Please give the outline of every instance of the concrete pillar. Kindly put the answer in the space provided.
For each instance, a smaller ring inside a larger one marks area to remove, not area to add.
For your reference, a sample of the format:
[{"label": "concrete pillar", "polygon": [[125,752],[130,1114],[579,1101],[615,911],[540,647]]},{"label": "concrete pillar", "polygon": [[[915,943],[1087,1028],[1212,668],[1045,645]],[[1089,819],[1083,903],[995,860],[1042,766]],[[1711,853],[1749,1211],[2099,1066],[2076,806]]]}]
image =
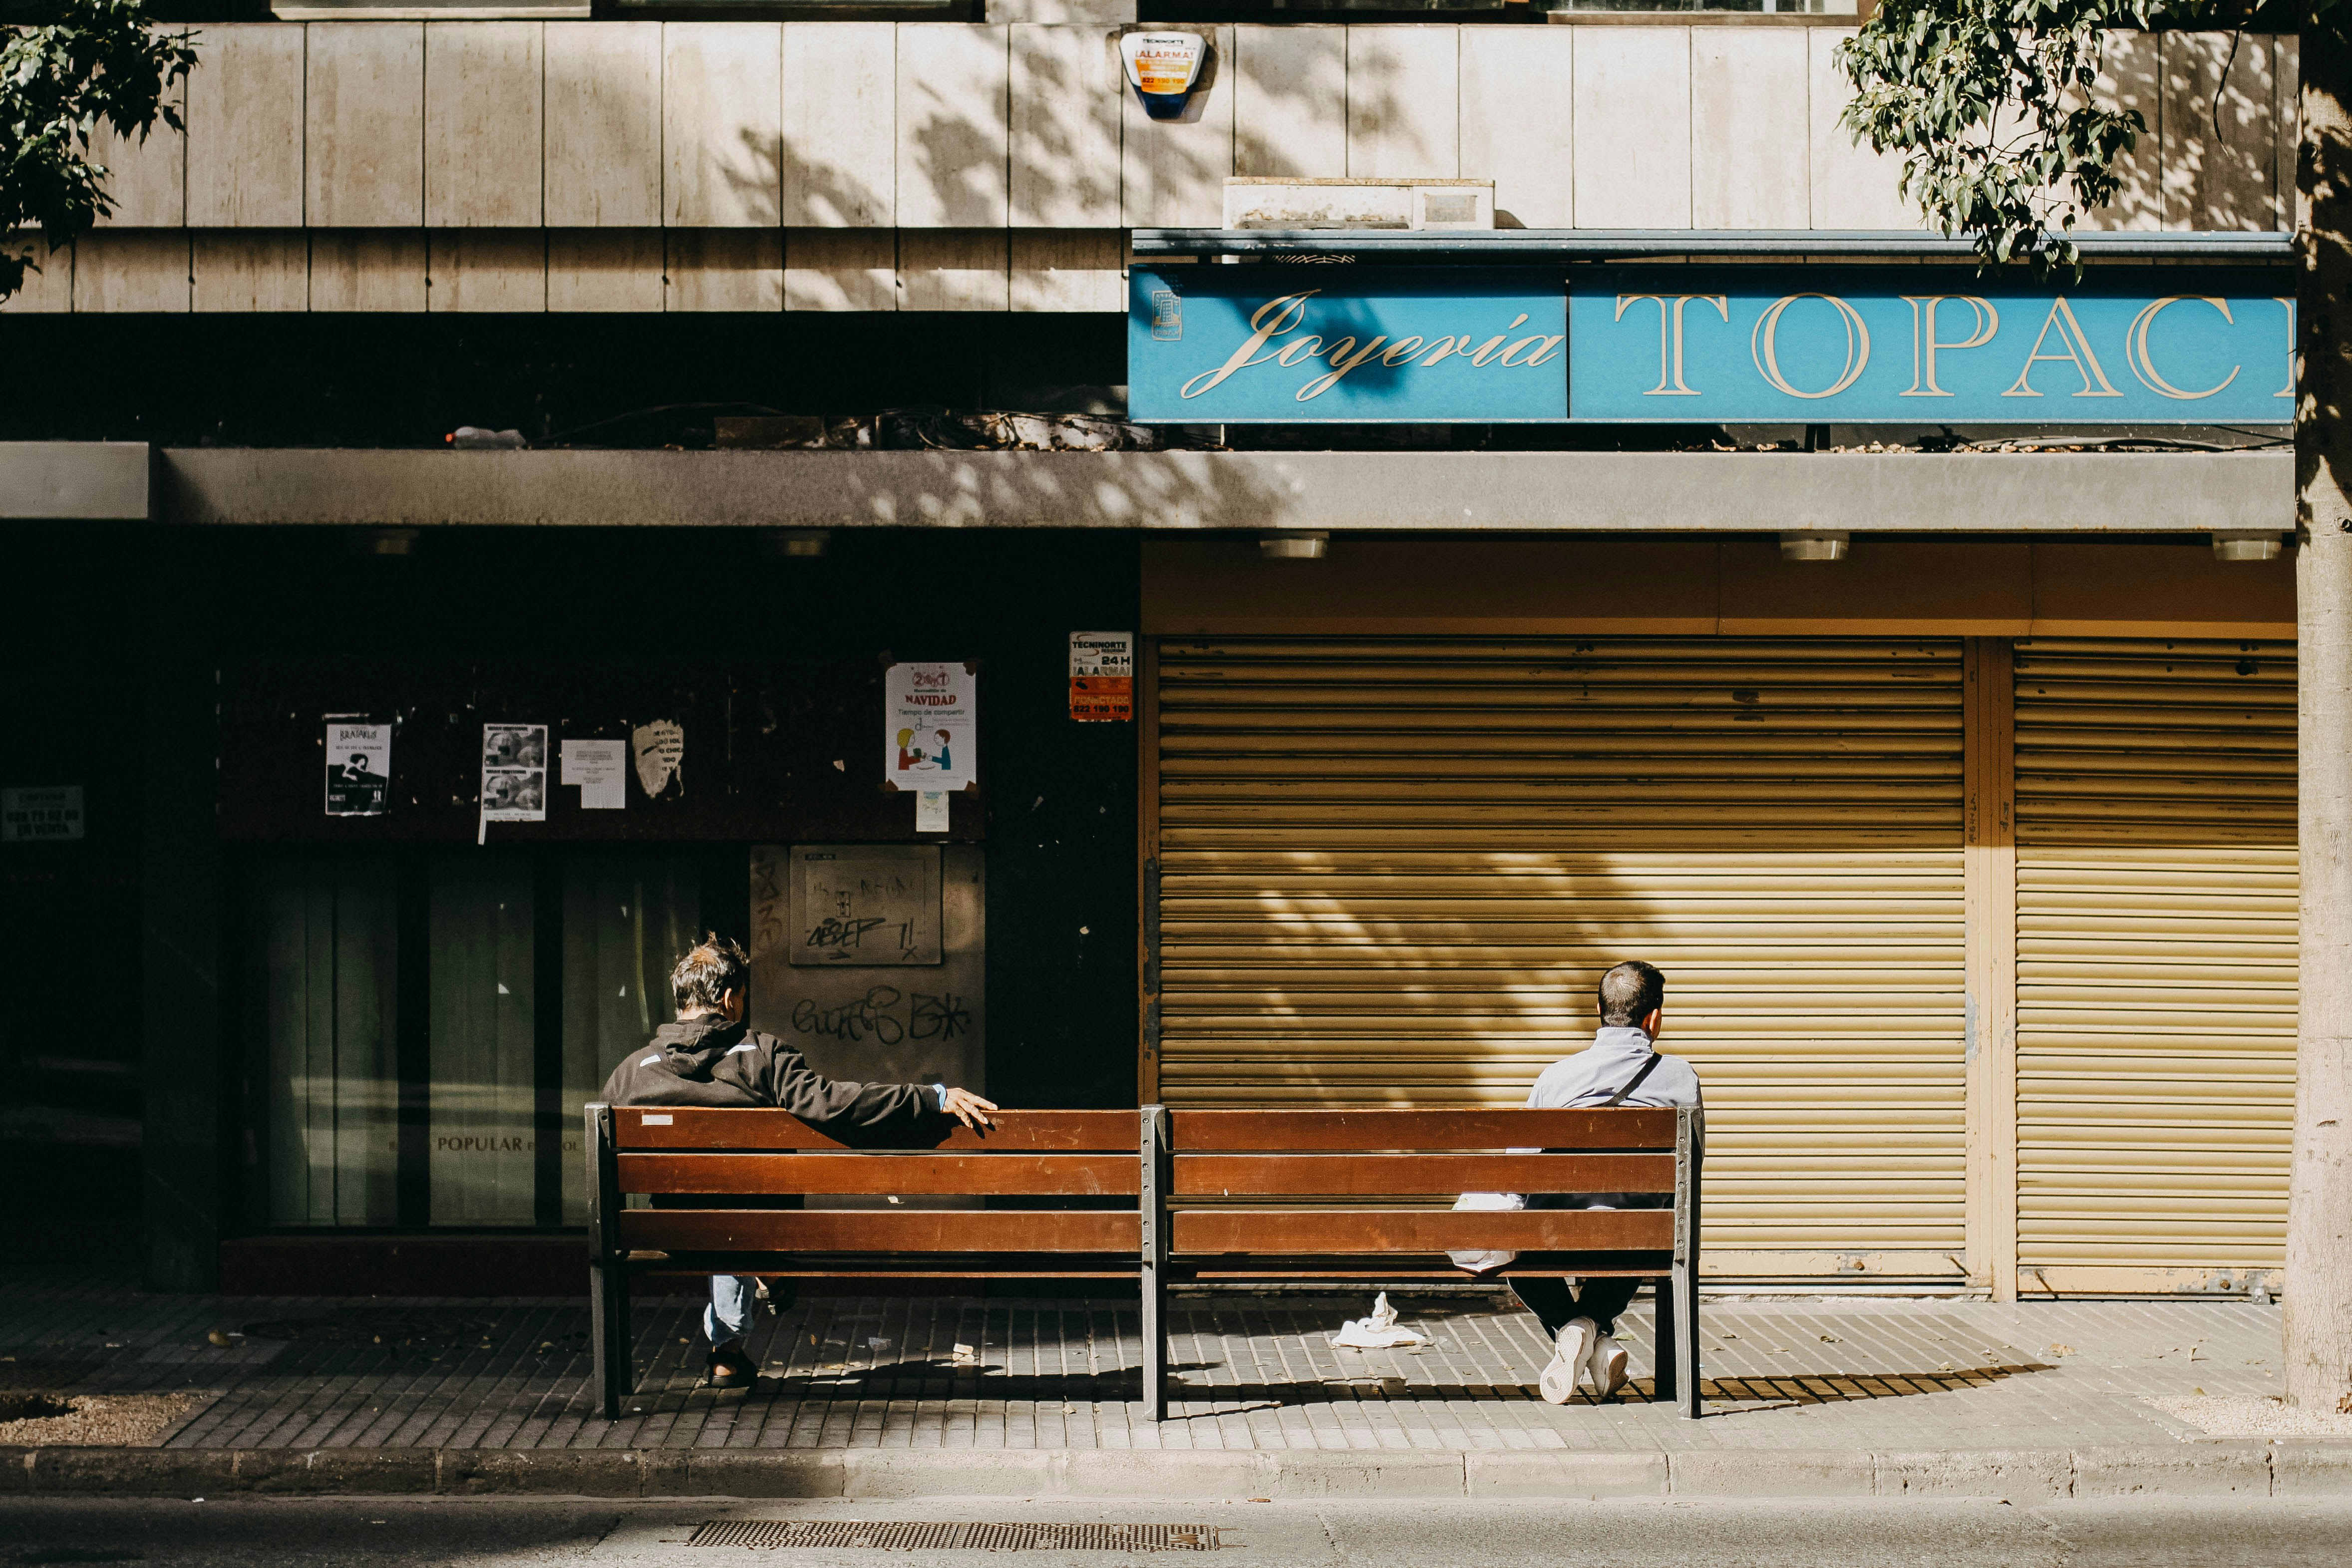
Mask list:
[{"label": "concrete pillar", "polygon": [[144,795],[142,884],[143,969],[142,1044],[144,1114],[143,1284],[151,1291],[201,1291],[215,1289],[223,1205],[220,1141],[223,1030],[220,981],[222,891],[215,821],[219,693],[204,617],[214,596],[188,559],[197,540],[152,528],[149,533],[143,729],[139,753]]},{"label": "concrete pillar", "polygon": [[2302,57],[2303,143],[2298,160],[2298,223],[2303,270],[2298,293],[2300,367],[2297,402],[2300,918],[2300,1005],[2296,1104],[2286,1264],[2286,1387],[2291,1403],[2307,1408],[2352,1413],[2352,56],[2338,17],[2305,27]]}]

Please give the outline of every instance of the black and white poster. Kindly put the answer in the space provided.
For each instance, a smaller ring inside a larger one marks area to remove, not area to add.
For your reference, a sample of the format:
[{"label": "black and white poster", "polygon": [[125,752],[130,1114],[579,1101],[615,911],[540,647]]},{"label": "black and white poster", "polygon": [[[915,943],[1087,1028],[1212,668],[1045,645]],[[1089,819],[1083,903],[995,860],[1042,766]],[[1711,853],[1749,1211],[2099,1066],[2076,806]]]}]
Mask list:
[{"label": "black and white poster", "polygon": [[484,725],[479,840],[490,821],[542,821],[546,820],[548,728],[545,725]]},{"label": "black and white poster", "polygon": [[325,724],[324,752],[325,757],[324,812],[330,816],[374,816],[385,814],[389,798],[392,726],[330,718]]}]

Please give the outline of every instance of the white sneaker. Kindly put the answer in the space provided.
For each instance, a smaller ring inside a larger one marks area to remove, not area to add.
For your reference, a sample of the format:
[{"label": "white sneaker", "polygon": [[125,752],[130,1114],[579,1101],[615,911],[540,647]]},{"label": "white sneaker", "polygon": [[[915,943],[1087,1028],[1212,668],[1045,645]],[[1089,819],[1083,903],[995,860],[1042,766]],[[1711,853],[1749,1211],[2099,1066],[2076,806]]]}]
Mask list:
[{"label": "white sneaker", "polygon": [[1627,1383],[1629,1376],[1629,1357],[1625,1347],[1609,1334],[1595,1333],[1584,1367],[1597,1396],[1604,1399],[1613,1397]]},{"label": "white sneaker", "polygon": [[1574,1396],[1580,1377],[1584,1372],[1593,1345],[1598,1335],[1596,1323],[1589,1318],[1572,1319],[1557,1333],[1555,1354],[1540,1374],[1540,1395],[1548,1402],[1557,1405],[1567,1403]]}]

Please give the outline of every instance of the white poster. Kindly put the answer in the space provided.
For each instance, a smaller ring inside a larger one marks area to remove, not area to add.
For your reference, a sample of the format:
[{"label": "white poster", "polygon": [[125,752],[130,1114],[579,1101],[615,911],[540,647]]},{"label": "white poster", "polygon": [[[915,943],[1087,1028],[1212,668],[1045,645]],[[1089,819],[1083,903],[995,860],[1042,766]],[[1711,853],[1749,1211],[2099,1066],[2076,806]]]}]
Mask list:
[{"label": "white poster", "polygon": [[938,792],[961,789],[976,780],[975,679],[967,665],[952,663],[892,664],[886,674],[886,779],[900,789]]},{"label": "white poster", "polygon": [[566,739],[561,741],[561,784],[580,787],[583,810],[625,810],[625,742],[616,739]]},{"label": "white poster", "polygon": [[352,722],[331,718],[325,722],[325,814],[331,816],[373,816],[385,814],[388,804],[392,726]]},{"label": "white poster", "polygon": [[633,727],[631,738],[640,786],[648,800],[659,799],[675,785],[674,799],[683,794],[682,762],[684,737],[682,726],[672,720],[656,720]]},{"label": "white poster", "polygon": [[486,834],[487,823],[495,821],[542,821],[546,819],[548,727],[543,725],[483,725],[483,756],[478,842]]}]

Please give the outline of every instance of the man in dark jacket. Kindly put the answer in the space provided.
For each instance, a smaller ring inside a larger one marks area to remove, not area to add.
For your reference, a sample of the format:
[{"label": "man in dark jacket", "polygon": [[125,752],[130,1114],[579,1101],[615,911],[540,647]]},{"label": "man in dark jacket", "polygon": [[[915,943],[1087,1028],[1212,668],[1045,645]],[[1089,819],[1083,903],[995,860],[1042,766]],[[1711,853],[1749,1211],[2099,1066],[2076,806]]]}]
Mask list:
[{"label": "man in dark jacket", "polygon": [[[749,958],[737,944],[710,934],[679,960],[670,977],[678,1017],[613,1070],[602,1095],[608,1104],[782,1108],[805,1121],[840,1132],[921,1134],[950,1115],[973,1128],[991,1127],[993,1104],[960,1088],[907,1083],[873,1085],[831,1081],[814,1071],[799,1051],[774,1036],[749,1030],[745,1022],[750,978]],[[758,1285],[754,1277],[715,1276],[703,1322],[711,1383],[719,1387],[749,1386],[758,1369],[740,1343]]]}]

